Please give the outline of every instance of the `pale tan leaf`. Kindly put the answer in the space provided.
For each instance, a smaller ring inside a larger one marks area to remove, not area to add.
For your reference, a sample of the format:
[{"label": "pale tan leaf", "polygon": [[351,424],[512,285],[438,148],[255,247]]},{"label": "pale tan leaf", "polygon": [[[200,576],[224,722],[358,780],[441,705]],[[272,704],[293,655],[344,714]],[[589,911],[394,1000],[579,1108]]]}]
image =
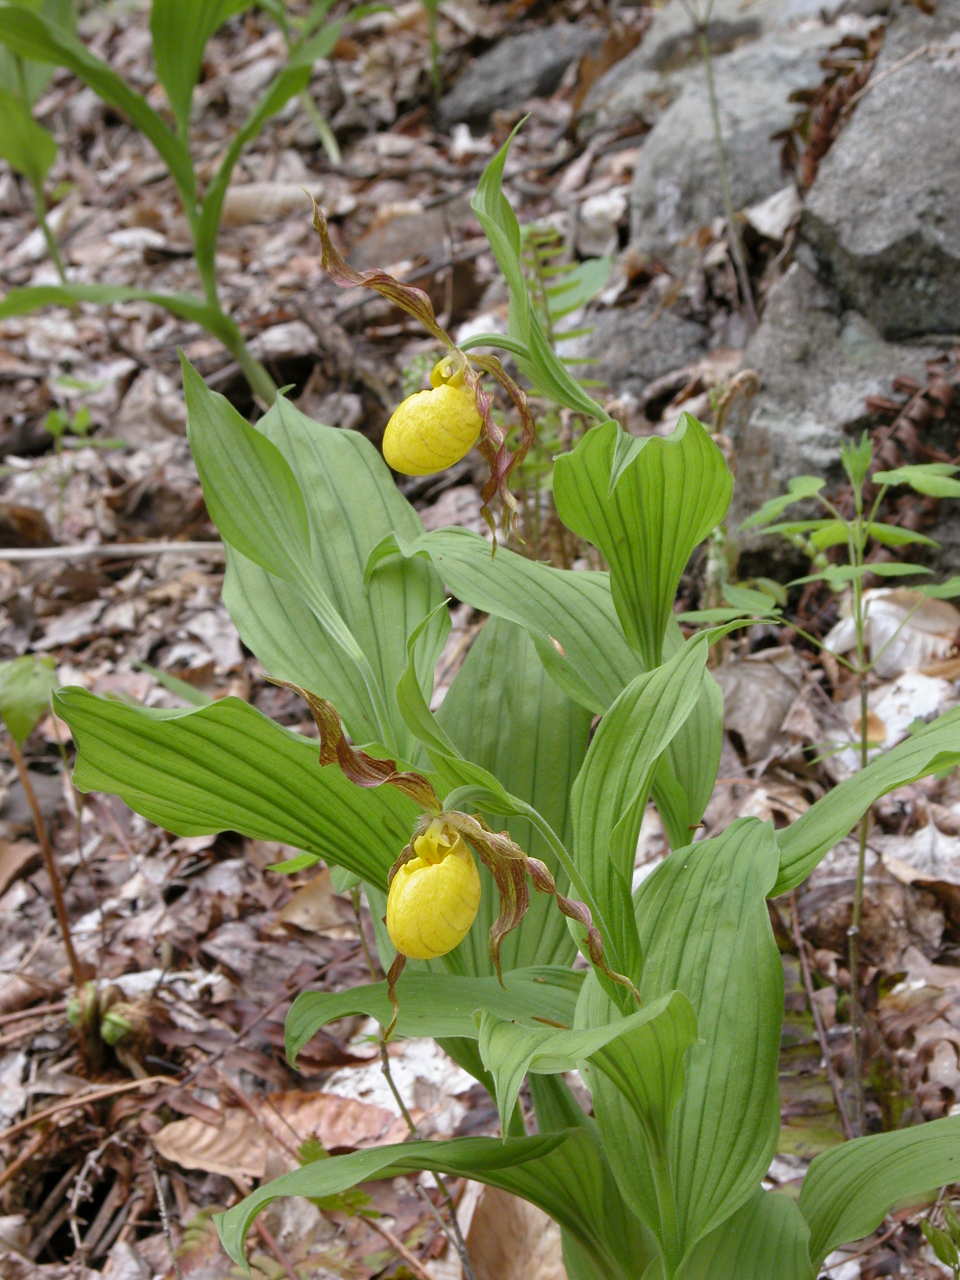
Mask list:
[{"label": "pale tan leaf", "polygon": [[12,841],[0,840],[0,895],[4,892],[15,879],[34,862],[39,859],[39,846],[33,841],[28,840]]},{"label": "pale tan leaf", "polygon": [[345,917],[333,889],[329,870],[324,868],[304,885],[294,891],[290,899],[278,913],[277,920],[282,924],[295,926],[308,932],[318,932],[343,925]]},{"label": "pale tan leaf", "polygon": [[154,1147],[162,1157],[185,1168],[198,1169],[231,1177],[261,1178],[265,1172],[267,1135],[246,1110],[234,1109],[225,1113],[221,1124],[217,1128],[192,1118],[171,1122],[153,1136]]},{"label": "pale tan leaf", "polygon": [[559,1227],[536,1206],[494,1187],[484,1187],[473,1216],[467,1238],[468,1251],[478,1280],[527,1280],[534,1276],[539,1280],[566,1280],[566,1271],[563,1264]]},{"label": "pale tan leaf", "polygon": [[309,1137],[317,1140],[327,1149],[380,1145],[403,1140],[408,1131],[401,1118],[382,1108],[330,1093],[289,1090],[251,1101],[253,1111],[237,1107],[226,1109],[217,1127],[192,1117],[169,1123],[154,1136],[154,1145],[161,1156],[182,1166],[237,1177],[262,1178],[268,1169],[279,1173],[278,1161],[293,1168],[297,1146]]}]

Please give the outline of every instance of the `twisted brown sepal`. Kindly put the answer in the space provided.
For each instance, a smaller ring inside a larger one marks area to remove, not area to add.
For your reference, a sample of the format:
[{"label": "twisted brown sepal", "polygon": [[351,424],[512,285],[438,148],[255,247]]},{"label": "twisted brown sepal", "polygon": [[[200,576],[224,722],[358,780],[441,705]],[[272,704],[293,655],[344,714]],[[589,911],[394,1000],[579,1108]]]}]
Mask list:
[{"label": "twisted brown sepal", "polygon": [[372,289],[414,318],[445,347],[453,348],[454,343],[437,322],[431,299],[424,290],[404,283],[384,271],[376,269],[360,272],[350,266],[335,247],[330,236],[326,218],[315,199],[310,196],[313,207],[313,226],[320,237],[322,250],[321,265],[338,285],[345,287],[362,287]]},{"label": "twisted brown sepal", "polygon": [[311,711],[320,735],[320,748],[319,761],[321,765],[337,764],[347,779],[359,787],[375,788],[385,784],[392,786],[411,798],[431,815],[439,812],[441,805],[432,784],[421,774],[410,771],[399,771],[394,760],[376,758],[350,745],[344,734],[340,717],[332,703],[291,682],[271,678],[271,683],[290,689],[304,699]]},{"label": "twisted brown sepal", "polygon": [[397,953],[389,969],[386,977],[388,998],[392,1009],[391,1021],[384,1031],[383,1038],[384,1045],[389,1041],[396,1027],[399,1014],[399,1002],[396,992],[396,986],[403,971],[406,963],[406,956],[401,953]]},{"label": "twisted brown sepal", "polygon": [[484,427],[476,447],[490,467],[490,474],[482,490],[483,505],[480,512],[496,538],[496,525],[493,514],[493,501],[499,499],[502,511],[502,526],[506,537],[515,527],[518,505],[508,486],[510,475],[523,460],[536,437],[535,425],[525,393],[508,374],[497,357],[492,355],[474,356],[470,358],[473,366],[486,372],[498,381],[512,401],[519,417],[521,430],[519,443],[514,451],[509,448],[506,434],[491,415],[492,397],[477,390],[477,407],[483,419]]},{"label": "twisted brown sepal", "polygon": [[522,921],[529,904],[529,894],[526,877],[530,860],[521,848],[504,832],[494,833],[477,817],[454,811],[442,814],[445,822],[462,836],[493,875],[499,895],[500,911],[490,930],[489,939],[490,957],[501,985],[504,985],[500,960],[500,950],[503,938]]},{"label": "twisted brown sepal", "polygon": [[538,890],[553,895],[562,914],[582,925],[586,931],[584,940],[589,958],[593,965],[610,980],[625,987],[638,1004],[642,1004],[640,995],[632,981],[626,976],[610,969],[605,960],[602,936],[593,922],[589,908],[581,901],[569,898],[557,892],[555,881],[549,869],[539,860],[528,858],[528,870]]}]

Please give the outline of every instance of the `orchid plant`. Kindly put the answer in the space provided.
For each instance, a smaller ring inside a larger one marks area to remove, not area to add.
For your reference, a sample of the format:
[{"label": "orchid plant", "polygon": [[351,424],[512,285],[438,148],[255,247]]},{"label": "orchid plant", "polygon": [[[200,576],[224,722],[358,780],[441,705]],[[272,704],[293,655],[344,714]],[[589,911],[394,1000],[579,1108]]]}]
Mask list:
[{"label": "orchid plant", "polygon": [[[707,429],[686,413],[669,436],[632,438],[604,413],[553,354],[523,284],[518,223],[500,187],[509,142],[487,168],[473,204],[512,293],[509,334],[484,334],[456,347],[436,325],[426,297],[378,272],[359,277],[335,255],[319,214],[323,256],[336,279],[377,288],[420,316],[442,346],[432,386],[399,406],[390,426],[389,459],[414,471],[444,465],[479,440],[492,472],[484,497],[510,521],[507,481],[516,450],[490,416],[488,380],[504,387],[522,422],[520,450],[532,427],[524,393],[483,347],[509,352],[538,395],[586,414],[596,424],[554,466],[555,509],[568,528],[602,553],[609,571],[559,570],[458,527],[427,532],[366,437],[313,422],[282,396],[254,427],[184,364],[190,439],[208,506],[227,548],[226,601],[242,638],[273,678],[298,688],[315,716],[321,741],[287,730],[233,696],[182,710],[154,710],[64,687],[55,700],[77,743],[76,786],[115,793],[148,819],[184,836],[230,829],[297,849],[276,871],[293,873],[321,860],[336,868],[339,885],[362,884],[374,921],[386,980],[340,992],[304,991],[286,1019],[290,1062],[322,1027],[349,1014],[368,1014],[393,1036],[432,1036],[496,1098],[502,1136],[408,1142],[306,1163],[257,1189],[218,1220],[224,1247],[239,1262],[253,1218],[277,1196],[326,1197],[368,1180],[424,1169],[479,1179],[535,1202],[559,1223],[572,1280],[813,1280],[831,1249],[873,1231],[891,1205],[960,1178],[960,1116],[844,1143],[814,1159],[798,1199],[762,1187],[779,1135],[777,1066],[784,984],[767,902],[799,885],[884,792],[960,762],[960,710],[922,726],[780,830],[751,817],[696,840],[721,756],[722,698],[706,663],[712,642],[752,617],[734,604],[677,619],[673,599],[689,556],[725,516],[733,480]],[[489,616],[438,710],[431,710],[435,667],[450,627],[447,592]],[[647,879],[633,881],[639,825],[652,798],[671,850]],[[564,1076],[576,1068],[590,1091],[585,1111]],[[526,1080],[532,1110],[519,1101]]]}]

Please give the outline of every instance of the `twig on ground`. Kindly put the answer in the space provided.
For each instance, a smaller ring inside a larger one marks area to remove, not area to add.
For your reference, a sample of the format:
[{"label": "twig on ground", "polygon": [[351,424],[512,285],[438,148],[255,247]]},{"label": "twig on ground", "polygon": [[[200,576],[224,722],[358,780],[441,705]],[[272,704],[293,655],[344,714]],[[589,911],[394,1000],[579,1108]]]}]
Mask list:
[{"label": "twig on ground", "polygon": [[91,1090],[61,1101],[31,1115],[0,1132],[0,1143],[55,1115],[81,1106],[152,1084],[161,1084],[180,1085],[179,1081],[167,1075],[156,1075]]},{"label": "twig on ground", "polygon": [[147,1156],[157,1201],[163,1232],[167,1245],[174,1274],[178,1280],[183,1280],[183,1273],[177,1255],[165,1198],[154,1151],[151,1145],[148,1149]]}]

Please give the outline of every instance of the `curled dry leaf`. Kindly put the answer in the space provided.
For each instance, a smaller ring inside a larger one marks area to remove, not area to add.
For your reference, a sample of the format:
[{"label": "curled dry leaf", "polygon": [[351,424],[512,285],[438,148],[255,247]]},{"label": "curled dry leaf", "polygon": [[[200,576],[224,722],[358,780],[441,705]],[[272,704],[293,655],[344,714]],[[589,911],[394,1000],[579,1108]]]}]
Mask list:
[{"label": "curled dry leaf", "polygon": [[[960,635],[960,610],[945,600],[930,598],[910,588],[877,588],[864,592],[868,652],[877,674],[884,678],[892,678],[906,671],[920,670],[948,655],[955,646]],[[850,615],[850,597],[844,603],[844,616],[824,639],[825,649],[843,655],[853,650],[856,640],[854,620]]]},{"label": "curled dry leaf", "polygon": [[[869,691],[867,726],[870,759],[905,738],[917,721],[928,720],[956,704],[956,693],[951,681],[908,670],[897,678]],[[849,776],[861,768],[857,743],[861,724],[860,698],[852,697],[842,704],[841,712],[849,728],[849,745],[826,758],[824,762],[828,772],[837,779]]]}]

